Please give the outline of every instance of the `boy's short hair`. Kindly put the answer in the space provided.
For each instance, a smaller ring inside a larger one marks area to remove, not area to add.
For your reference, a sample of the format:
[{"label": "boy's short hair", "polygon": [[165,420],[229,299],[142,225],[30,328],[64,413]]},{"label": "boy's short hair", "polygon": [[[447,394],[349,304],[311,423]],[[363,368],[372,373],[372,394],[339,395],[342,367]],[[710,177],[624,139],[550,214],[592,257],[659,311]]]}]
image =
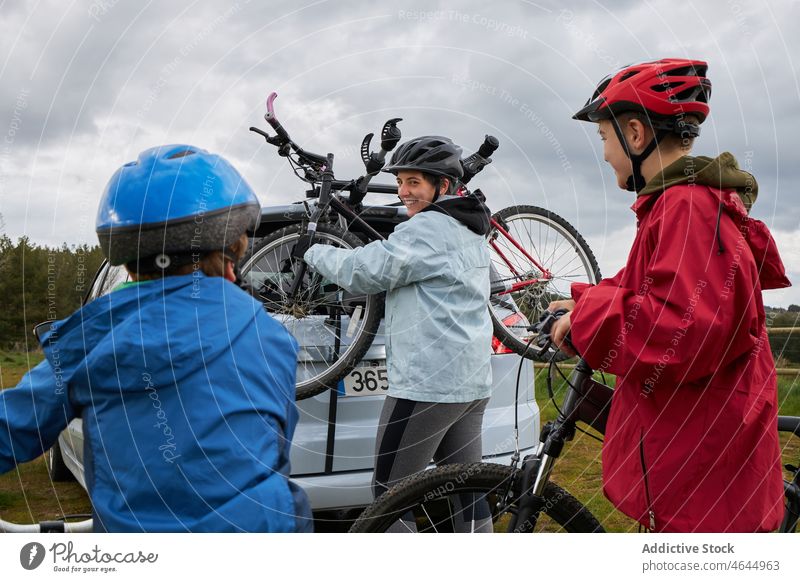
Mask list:
[{"label": "boy's short hair", "polygon": [[[696,137],[685,132],[680,135],[678,133],[670,132],[660,139],[660,144],[672,148],[677,148],[689,150],[693,147]],[[622,126],[630,120],[635,119],[641,121],[654,135],[656,132],[650,118],[646,113],[635,111],[628,111],[620,114],[616,116],[616,122]],[[691,114],[686,114],[680,120],[687,124],[695,124],[699,125],[700,121],[698,117]]]},{"label": "boy's short hair", "polygon": [[[170,266],[163,270],[154,270],[150,269],[144,272],[138,272],[136,260],[125,265],[126,269],[131,273],[136,275],[138,280],[146,280],[159,279],[163,277],[185,275],[200,270],[206,275],[211,277],[215,276],[222,277],[225,272],[225,256],[221,250],[197,254],[190,263],[181,263]],[[231,255],[240,259],[246,252],[249,242],[248,234],[242,234],[239,239],[226,249]]]}]

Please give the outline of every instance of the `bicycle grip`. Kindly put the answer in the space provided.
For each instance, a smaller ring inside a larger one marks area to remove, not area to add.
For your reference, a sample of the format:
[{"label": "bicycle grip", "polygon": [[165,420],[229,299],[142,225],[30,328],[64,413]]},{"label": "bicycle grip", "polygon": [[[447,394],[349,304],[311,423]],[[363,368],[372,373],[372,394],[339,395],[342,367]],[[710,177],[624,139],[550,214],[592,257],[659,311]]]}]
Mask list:
[{"label": "bicycle grip", "polygon": [[497,149],[499,146],[499,140],[495,137],[490,135],[486,135],[483,143],[478,150],[478,154],[483,157],[486,158],[490,157]]},{"label": "bicycle grip", "polygon": [[267,112],[264,116],[264,118],[272,127],[278,135],[280,137],[285,141],[291,141],[291,140],[288,134],[276,117],[274,110],[273,103],[277,96],[277,92],[272,92],[268,97],[266,102]]}]

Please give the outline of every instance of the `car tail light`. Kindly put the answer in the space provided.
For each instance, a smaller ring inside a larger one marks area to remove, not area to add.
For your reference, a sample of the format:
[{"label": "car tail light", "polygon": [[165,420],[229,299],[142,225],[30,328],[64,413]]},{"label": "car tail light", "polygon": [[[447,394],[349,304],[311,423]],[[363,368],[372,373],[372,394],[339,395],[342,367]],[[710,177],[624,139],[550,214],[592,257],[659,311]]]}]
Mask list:
[{"label": "car tail light", "polygon": [[508,348],[503,344],[500,341],[497,337],[493,336],[492,339],[492,354],[509,354],[514,352]]},{"label": "car tail light", "polygon": [[[502,320],[506,326],[518,324],[521,322],[527,326],[527,320],[523,313],[513,313]],[[492,348],[493,354],[509,354],[514,352],[503,344],[497,337],[493,336],[492,341]]]}]

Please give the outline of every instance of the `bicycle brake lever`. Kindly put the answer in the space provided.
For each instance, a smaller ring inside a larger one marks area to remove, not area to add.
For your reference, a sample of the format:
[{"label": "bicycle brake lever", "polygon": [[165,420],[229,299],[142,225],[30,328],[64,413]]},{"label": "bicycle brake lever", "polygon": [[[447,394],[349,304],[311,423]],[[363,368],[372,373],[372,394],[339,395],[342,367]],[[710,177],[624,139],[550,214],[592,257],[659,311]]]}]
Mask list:
[{"label": "bicycle brake lever", "polygon": [[260,135],[264,137],[267,142],[272,145],[280,147],[282,144],[282,140],[276,136],[271,136],[266,132],[256,127],[250,127],[249,130]]},{"label": "bicycle brake lever", "polygon": [[[541,314],[539,321],[527,328],[530,331],[536,332],[537,335],[536,344],[540,349],[537,355],[542,356],[553,346],[553,342],[551,336],[552,325],[569,311],[561,307],[554,312],[546,311]],[[569,338],[565,338],[571,348],[575,349]]]}]

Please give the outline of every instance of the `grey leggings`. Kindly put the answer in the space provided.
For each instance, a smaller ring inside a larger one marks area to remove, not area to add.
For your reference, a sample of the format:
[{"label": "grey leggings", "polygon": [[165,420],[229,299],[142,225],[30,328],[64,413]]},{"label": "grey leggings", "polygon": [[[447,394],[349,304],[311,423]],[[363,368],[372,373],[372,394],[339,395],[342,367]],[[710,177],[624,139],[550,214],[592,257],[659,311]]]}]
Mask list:
[{"label": "grey leggings", "polygon": [[[382,410],[376,442],[376,457],[373,487],[376,498],[397,482],[426,468],[432,459],[438,464],[479,462],[482,458],[482,442],[481,435],[482,421],[488,398],[465,403],[430,403],[387,397]],[[470,524],[464,528],[480,531],[492,528],[487,505],[475,514],[474,507],[470,508]],[[393,531],[414,531],[412,516],[405,516],[403,523],[398,522]]]}]

